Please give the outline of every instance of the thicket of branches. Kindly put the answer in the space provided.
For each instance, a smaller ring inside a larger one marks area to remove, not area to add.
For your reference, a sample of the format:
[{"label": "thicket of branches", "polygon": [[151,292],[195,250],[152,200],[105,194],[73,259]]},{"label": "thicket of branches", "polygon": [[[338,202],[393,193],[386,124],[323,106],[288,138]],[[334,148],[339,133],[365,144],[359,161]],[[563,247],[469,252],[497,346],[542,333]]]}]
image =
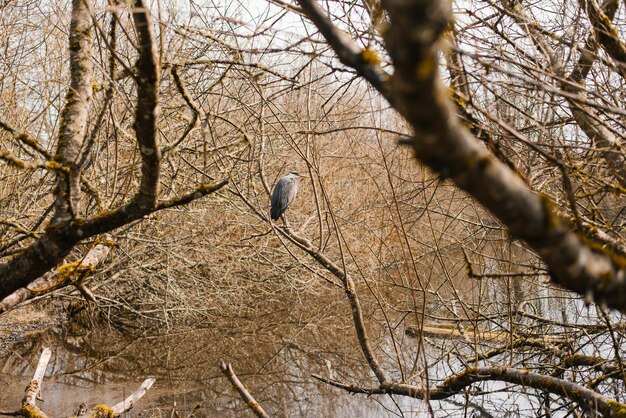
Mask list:
[{"label": "thicket of branches", "polygon": [[[57,371],[94,380],[126,370],[168,378],[170,382],[196,380],[204,398],[218,398],[227,392],[217,364],[223,359],[234,364],[255,397],[271,415],[337,414],[356,407],[346,394],[361,394],[367,410],[399,417],[408,414],[500,416],[498,411],[530,416],[624,415],[623,313],[626,309],[624,94],[626,51],[623,41],[624,12],[616,1],[567,3],[394,1],[266,3],[253,4],[157,1],[152,4],[75,0],[46,3],[6,1],[0,5],[0,228],[0,298],[0,313],[33,296],[45,304],[66,306],[70,322],[59,336],[70,353],[86,357],[78,366],[60,358]],[[272,186],[281,175],[294,169],[310,175],[284,221],[269,223],[268,204]],[[95,248],[107,247],[95,264],[80,263]],[[223,410],[246,408],[232,403],[219,406]],[[332,406],[323,402],[330,397],[343,397]]]}]

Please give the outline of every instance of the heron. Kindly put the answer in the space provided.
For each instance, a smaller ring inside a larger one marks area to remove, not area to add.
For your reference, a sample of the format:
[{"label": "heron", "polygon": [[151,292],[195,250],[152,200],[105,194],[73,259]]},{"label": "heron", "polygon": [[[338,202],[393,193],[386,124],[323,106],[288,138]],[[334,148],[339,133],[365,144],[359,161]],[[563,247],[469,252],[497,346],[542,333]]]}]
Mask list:
[{"label": "heron", "polygon": [[280,178],[276,184],[272,193],[270,214],[272,220],[278,220],[295,198],[299,190],[300,186],[299,182],[301,178],[307,177],[296,172],[290,172],[290,173]]}]

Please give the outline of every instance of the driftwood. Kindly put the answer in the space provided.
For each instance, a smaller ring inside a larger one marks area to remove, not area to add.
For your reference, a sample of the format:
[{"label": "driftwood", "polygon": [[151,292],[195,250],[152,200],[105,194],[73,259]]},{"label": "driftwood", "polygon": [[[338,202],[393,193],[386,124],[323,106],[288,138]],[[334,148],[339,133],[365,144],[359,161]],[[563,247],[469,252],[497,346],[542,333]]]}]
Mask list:
[{"label": "driftwood", "polygon": [[[32,380],[26,388],[21,408],[17,411],[13,412],[2,412],[1,415],[18,416],[29,418],[49,418],[36,404],[37,400],[40,399],[40,394],[43,380],[52,352],[50,348],[44,347],[41,354]],[[120,416],[134,407],[137,401],[146,394],[155,382],[155,378],[148,378],[143,382],[141,386],[128,397],[121,402],[111,407],[103,404],[93,406],[92,408],[88,408],[83,402],[78,409],[78,413],[72,418],[111,418]]]},{"label": "driftwood", "polygon": [[27,387],[25,395],[22,401],[22,406],[18,414],[25,417],[32,417],[47,418],[47,415],[36,405],[36,401],[41,389],[42,383],[48,363],[51,357],[52,352],[49,348],[44,347],[40,356],[33,378]]},{"label": "driftwood", "polygon": [[83,258],[77,261],[64,264],[52,271],[45,274],[32,282],[26,287],[20,288],[0,301],[0,313],[6,312],[22,302],[71,284],[75,286],[87,300],[95,302],[95,296],[80,281],[87,275],[93,272],[100,263],[106,259],[110,251],[111,244],[107,238],[107,243],[98,244],[91,248]]},{"label": "driftwood", "polygon": [[269,416],[264,410],[261,406],[254,398],[238,378],[234,372],[230,363],[228,364],[222,361],[220,367],[223,373],[228,379],[231,383],[234,388],[238,391],[241,397],[248,407],[260,418],[269,418]]}]

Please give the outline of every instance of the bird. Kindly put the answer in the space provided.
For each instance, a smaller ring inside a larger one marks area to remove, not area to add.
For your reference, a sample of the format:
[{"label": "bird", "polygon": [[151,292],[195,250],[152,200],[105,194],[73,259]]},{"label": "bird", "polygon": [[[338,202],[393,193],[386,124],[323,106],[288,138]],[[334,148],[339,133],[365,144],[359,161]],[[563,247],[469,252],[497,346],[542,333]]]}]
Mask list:
[{"label": "bird", "polygon": [[276,184],[272,192],[270,214],[272,220],[278,220],[295,198],[300,188],[299,179],[306,177],[294,171],[280,178]]}]

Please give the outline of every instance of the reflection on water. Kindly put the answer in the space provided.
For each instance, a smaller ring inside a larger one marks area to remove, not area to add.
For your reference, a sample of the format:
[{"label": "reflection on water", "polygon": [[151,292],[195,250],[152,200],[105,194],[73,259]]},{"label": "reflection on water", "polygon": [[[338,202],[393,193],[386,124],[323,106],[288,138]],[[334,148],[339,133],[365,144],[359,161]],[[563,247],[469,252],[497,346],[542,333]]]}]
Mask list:
[{"label": "reflection on water", "polygon": [[[107,323],[87,322],[75,316],[66,324],[37,317],[38,324],[48,324],[38,329],[33,329],[4,314],[0,319],[0,352],[3,361],[0,367],[0,410],[9,411],[17,409],[43,345],[52,347],[54,353],[47,370],[48,378],[44,379],[42,409],[52,416],[71,416],[82,402],[92,405],[102,403],[115,404],[133,392],[146,377],[154,376],[158,381],[128,416],[171,417],[173,406],[183,417],[194,411],[196,417],[238,417],[251,415],[219,370],[216,358],[224,357],[232,363],[240,378],[261,404],[270,406],[276,417],[345,417],[430,416],[425,402],[402,397],[380,397],[353,396],[313,381],[309,375],[321,372],[316,360],[321,357],[328,377],[370,386],[374,380],[366,369],[350,369],[346,364],[363,364],[360,352],[337,360],[332,353],[311,354],[298,345],[284,343],[269,360],[261,359],[255,346],[239,357],[227,348],[235,340],[222,336],[220,341],[210,328],[169,334],[160,329],[127,329]],[[435,305],[428,306],[432,317],[428,327],[423,328],[430,385],[434,386],[443,379],[473,363],[475,353],[505,347],[501,355],[486,360],[484,364],[507,365],[557,373],[561,353],[613,358],[613,343],[596,311],[585,307],[582,301],[552,294],[540,294],[536,301],[527,297],[513,319],[517,337],[523,335],[535,344],[512,353],[506,347],[509,342],[510,316],[486,315],[478,323],[477,341],[470,322],[435,321],[433,316],[443,317]],[[495,416],[535,416],[542,410],[543,394],[498,381],[473,385],[466,400],[462,395],[431,403],[436,417]],[[596,375],[579,370],[564,378],[585,384]],[[415,357],[415,338],[405,338],[402,349],[406,358]],[[378,347],[379,352],[392,352],[392,347],[383,341]],[[420,384],[419,375],[414,375],[409,383]],[[615,314],[610,319],[617,326],[621,318]],[[393,364],[389,361],[385,366],[393,373]],[[550,323],[538,318],[552,317]],[[561,407],[552,399],[554,409]],[[399,380],[397,372],[392,378]]]},{"label": "reflection on water", "polygon": [[[174,406],[181,416],[187,416],[193,411],[195,417],[231,417],[248,416],[250,413],[218,370],[217,364],[204,367],[182,367],[180,359],[195,353],[199,364],[202,360],[192,343],[205,344],[197,330],[189,335],[179,334],[175,339],[150,337],[129,339],[117,331],[105,328],[88,330],[75,323],[49,327],[34,333],[18,333],[12,336],[12,344],[3,346],[0,380],[0,411],[14,411],[18,409],[26,387],[30,380],[43,345],[54,348],[42,387],[43,400],[38,404],[51,417],[73,416],[82,402],[88,405],[104,404],[113,405],[130,395],[147,376],[157,376],[157,382],[126,417],[171,417]],[[364,403],[357,397],[340,397],[334,390],[318,394],[310,387],[299,387],[297,383],[291,385],[292,394],[300,401],[296,404],[286,399],[279,399],[262,393],[256,398],[261,402],[283,403],[283,416],[378,417],[384,409],[376,403]],[[5,315],[0,322],[8,321]],[[190,342],[181,346],[180,341]],[[245,383],[247,376],[240,376]],[[176,354],[171,351],[172,347],[176,348]]]}]

